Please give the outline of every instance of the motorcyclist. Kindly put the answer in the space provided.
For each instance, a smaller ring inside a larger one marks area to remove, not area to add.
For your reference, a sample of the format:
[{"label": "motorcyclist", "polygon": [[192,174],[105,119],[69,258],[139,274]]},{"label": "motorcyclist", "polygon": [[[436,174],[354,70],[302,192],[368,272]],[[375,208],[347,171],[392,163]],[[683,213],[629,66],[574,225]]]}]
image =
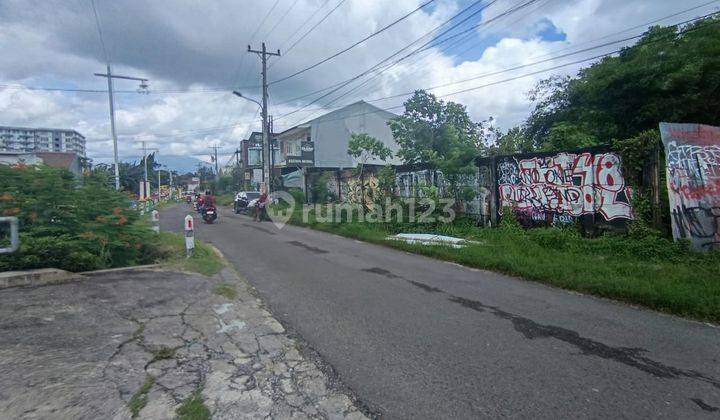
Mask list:
[{"label": "motorcyclist", "polygon": [[214,195],[212,194],[211,190],[207,190],[205,193],[204,201],[204,205],[207,209],[208,208],[210,207],[215,208],[216,204]]},{"label": "motorcyclist", "polygon": [[257,200],[255,215],[255,220],[260,222],[266,219],[267,211],[266,207],[268,203],[268,195],[264,189],[260,196]]}]

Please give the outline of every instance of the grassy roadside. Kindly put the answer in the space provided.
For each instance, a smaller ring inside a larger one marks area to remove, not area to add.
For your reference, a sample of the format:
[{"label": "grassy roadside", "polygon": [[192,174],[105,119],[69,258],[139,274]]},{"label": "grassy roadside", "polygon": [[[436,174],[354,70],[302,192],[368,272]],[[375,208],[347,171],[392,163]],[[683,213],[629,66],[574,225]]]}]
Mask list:
[{"label": "grassy roadside", "polygon": [[[682,245],[657,237],[632,238],[624,235],[606,235],[596,239],[582,238],[574,229],[540,228],[527,231],[517,228],[479,229],[469,223],[449,225],[397,225],[377,223],[303,223],[299,214],[295,214],[290,223],[457,263],[471,267],[487,269],[526,278],[566,289],[641,305],[660,311],[705,321],[720,323],[720,255],[716,253],[704,254],[693,252]],[[400,232],[414,232],[435,233],[461,237],[480,242],[460,249],[443,246],[431,246],[387,240],[386,236]]]},{"label": "grassy roadside", "polygon": [[167,267],[183,271],[196,272],[207,276],[211,276],[221,271],[225,264],[219,254],[210,246],[196,239],[193,255],[189,258],[185,258],[185,245],[184,238],[181,234],[168,232],[161,232],[158,236],[158,246],[161,250],[161,254],[165,256],[160,262]]}]

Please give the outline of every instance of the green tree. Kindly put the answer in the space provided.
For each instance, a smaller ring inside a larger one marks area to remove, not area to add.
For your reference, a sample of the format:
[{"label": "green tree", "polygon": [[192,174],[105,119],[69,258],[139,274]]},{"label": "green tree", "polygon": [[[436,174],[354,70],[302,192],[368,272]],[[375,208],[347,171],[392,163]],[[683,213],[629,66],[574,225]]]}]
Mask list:
[{"label": "green tree", "polygon": [[607,144],[613,139],[627,139],[635,137],[644,131],[657,128],[659,122],[690,122],[720,125],[720,117],[720,53],[720,19],[714,17],[697,21],[686,26],[651,27],[636,45],[626,48],[616,56],[607,57],[580,72],[577,78],[555,77],[541,81],[529,95],[536,105],[527,122],[527,132],[537,147],[546,149],[554,147],[576,147],[600,143]]},{"label": "green tree", "polygon": [[158,254],[154,244],[152,235],[147,227],[139,224],[139,213],[131,208],[126,194],[115,191],[112,179],[108,174],[93,173],[78,181],[68,170],[38,166],[18,168],[0,164],[0,216],[17,216],[20,221],[21,247],[16,253],[0,256],[0,271],[52,267],[73,271],[79,271],[152,262]]},{"label": "green tree", "polygon": [[365,133],[351,134],[351,139],[349,140],[347,153],[358,160],[358,168],[360,181],[361,197],[362,206],[365,207],[365,192],[364,169],[367,162],[372,159],[377,159],[384,162],[393,155],[391,150],[381,141]]},{"label": "green tree", "polygon": [[433,184],[436,184],[436,171],[440,170],[448,182],[451,193],[457,198],[460,177],[474,172],[473,160],[482,142],[480,138],[478,125],[471,120],[464,106],[453,102],[445,102],[436,98],[433,94],[418,89],[406,102],[404,114],[392,120],[389,124],[394,137],[400,148],[398,155],[407,164],[420,164],[428,166],[433,172]]}]

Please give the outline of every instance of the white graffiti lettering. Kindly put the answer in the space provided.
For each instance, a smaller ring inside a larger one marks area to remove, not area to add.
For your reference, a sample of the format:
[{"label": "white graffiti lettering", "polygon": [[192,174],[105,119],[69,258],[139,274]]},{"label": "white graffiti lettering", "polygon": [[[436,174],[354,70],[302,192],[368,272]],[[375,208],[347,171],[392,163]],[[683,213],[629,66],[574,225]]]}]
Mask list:
[{"label": "white graffiti lettering", "polygon": [[[573,219],[569,217],[595,213],[601,214],[606,220],[623,219],[632,219],[632,212],[629,202],[630,192],[621,173],[620,157],[612,153],[594,154],[588,152],[580,154],[562,153],[547,157],[534,157],[517,161],[503,161],[506,165],[502,170],[498,168],[499,193],[501,206],[511,206],[521,213],[534,214],[533,220],[543,218],[553,223],[567,223]],[[546,218],[537,214],[550,213],[563,216]],[[515,178],[500,175],[518,173]],[[517,168],[514,173],[509,164]]]}]

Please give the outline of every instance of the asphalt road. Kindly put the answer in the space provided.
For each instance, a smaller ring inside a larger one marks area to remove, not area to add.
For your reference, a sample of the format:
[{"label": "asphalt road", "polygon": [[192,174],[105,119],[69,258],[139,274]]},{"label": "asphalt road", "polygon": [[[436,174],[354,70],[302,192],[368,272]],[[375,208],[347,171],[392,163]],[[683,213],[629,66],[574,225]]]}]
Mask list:
[{"label": "asphalt road", "polygon": [[[296,332],[330,364],[356,396],[382,418],[718,418],[720,414],[720,328],[608,301],[580,295],[512,277],[456,265],[303,228],[286,226],[279,231],[271,222],[257,223],[224,209],[218,225],[196,224],[196,237],[214,243],[256,288],[278,319]],[[162,229],[180,229],[185,214],[192,213],[186,205],[162,212]]]}]

